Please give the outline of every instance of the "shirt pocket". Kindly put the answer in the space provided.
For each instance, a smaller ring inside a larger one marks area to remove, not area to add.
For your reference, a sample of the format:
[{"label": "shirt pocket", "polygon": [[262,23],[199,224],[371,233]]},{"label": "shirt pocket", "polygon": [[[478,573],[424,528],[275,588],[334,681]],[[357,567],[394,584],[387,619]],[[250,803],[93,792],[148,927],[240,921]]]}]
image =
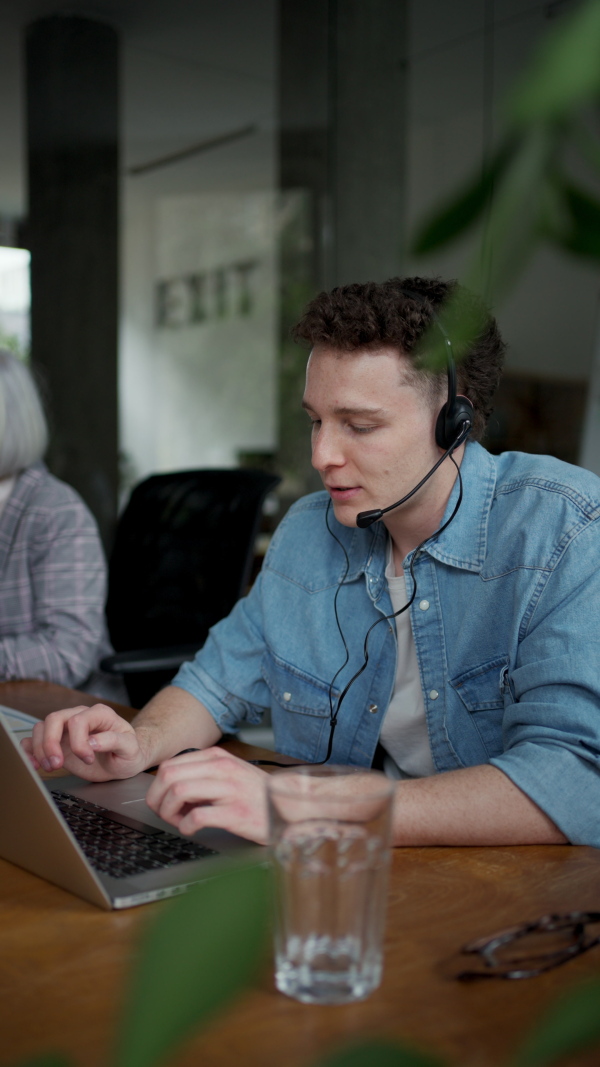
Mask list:
[{"label": "shirt pocket", "polygon": [[[262,674],[271,695],[271,711],[277,746],[277,750],[300,759],[315,761],[325,756],[330,720],[329,685],[267,653],[263,659]],[[332,698],[334,709],[339,691],[333,689]],[[320,758],[321,745],[324,750]]]},{"label": "shirt pocket", "polygon": [[450,680],[450,684],[466,709],[480,737],[486,751],[490,757],[500,754],[503,750],[502,728],[506,693],[508,689],[508,656],[500,655],[480,665],[473,667]]}]

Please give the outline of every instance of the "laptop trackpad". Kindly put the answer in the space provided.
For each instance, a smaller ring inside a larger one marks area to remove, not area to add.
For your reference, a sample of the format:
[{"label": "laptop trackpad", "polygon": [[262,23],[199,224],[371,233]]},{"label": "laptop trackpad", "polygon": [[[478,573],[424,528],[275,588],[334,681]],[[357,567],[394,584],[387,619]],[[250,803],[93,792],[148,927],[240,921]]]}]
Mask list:
[{"label": "laptop trackpad", "polygon": [[[119,814],[173,834],[179,833],[175,827],[158,817],[146,804],[145,797],[154,777],[146,772],[142,772],[135,776],[128,778],[99,783],[93,783],[74,776],[45,780],[48,787],[60,789]],[[253,844],[246,839],[217,828],[206,828],[189,838],[218,851],[231,855],[242,848],[247,852],[249,845]]]}]

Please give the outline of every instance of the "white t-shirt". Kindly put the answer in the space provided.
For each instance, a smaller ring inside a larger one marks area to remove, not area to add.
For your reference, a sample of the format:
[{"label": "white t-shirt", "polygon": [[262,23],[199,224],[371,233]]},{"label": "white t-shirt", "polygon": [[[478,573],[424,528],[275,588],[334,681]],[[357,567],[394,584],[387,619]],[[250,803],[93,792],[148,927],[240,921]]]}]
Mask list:
[{"label": "white t-shirt", "polygon": [[[425,710],[414,641],[410,619],[410,611],[407,610],[395,618],[398,650],[396,675],[393,693],[383,724],[379,740],[386,753],[384,768],[388,777],[424,777],[435,773],[427,729]],[[405,575],[396,576],[393,559],[392,544],[389,540],[388,560],[385,572],[394,613],[407,603]]]}]

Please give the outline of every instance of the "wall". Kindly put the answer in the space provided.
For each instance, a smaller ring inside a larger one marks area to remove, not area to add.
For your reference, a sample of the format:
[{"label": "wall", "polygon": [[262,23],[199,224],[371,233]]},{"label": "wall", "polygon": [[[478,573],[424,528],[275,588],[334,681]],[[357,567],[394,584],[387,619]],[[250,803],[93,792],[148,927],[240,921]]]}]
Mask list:
[{"label": "wall", "polygon": [[[190,25],[189,55],[182,55],[181,26],[177,40],[177,58],[169,57],[168,22],[147,26],[144,35],[130,36],[124,46],[123,136],[127,160],[123,189],[120,385],[121,490],[150,473],[181,468],[235,466],[240,452],[273,452],[276,445],[276,340],[277,290],[275,171],[275,2],[257,0],[252,13],[236,5],[237,17],[232,26],[225,8],[208,9]],[[199,150],[170,161],[180,148],[197,145]],[[235,136],[218,144],[229,132]]]},{"label": "wall", "polygon": [[[542,34],[575,5],[569,2],[545,3],[528,0],[456,0],[450,5],[439,4],[439,0],[411,0],[409,21],[408,90],[407,220],[409,232],[484,160],[493,145],[499,126],[506,92],[530,58]],[[496,309],[508,345],[507,370],[516,374],[585,384],[591,368],[598,290],[597,272],[548,249],[539,251],[507,303]],[[477,237],[447,251],[424,259],[408,261],[409,270],[459,277],[468,257],[475,253]]]},{"label": "wall", "polygon": [[129,199],[126,214],[125,292],[120,364],[121,434],[122,449],[130,466],[129,479],[155,471],[200,467],[234,467],[240,451],[272,452],[276,441],[275,354],[276,279],[273,192],[264,190],[251,192],[201,193]]}]

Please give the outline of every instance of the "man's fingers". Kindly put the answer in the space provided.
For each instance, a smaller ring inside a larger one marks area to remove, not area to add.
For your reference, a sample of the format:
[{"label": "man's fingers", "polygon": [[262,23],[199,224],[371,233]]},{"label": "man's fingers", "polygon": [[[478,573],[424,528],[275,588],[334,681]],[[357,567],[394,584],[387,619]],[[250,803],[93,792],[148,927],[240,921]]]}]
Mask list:
[{"label": "man's fingers", "polygon": [[[169,783],[153,783],[147,797],[147,802],[160,817],[171,823],[175,817],[180,817],[188,805],[211,805],[226,798],[231,792],[230,785],[218,778],[205,773],[200,778],[192,773],[188,773],[177,780]],[[154,790],[154,796],[150,795]]]},{"label": "man's fingers", "polygon": [[20,743],[34,769],[39,771],[40,765],[33,753],[33,746],[31,738],[28,737],[21,739]]},{"label": "man's fingers", "polygon": [[260,843],[265,843],[266,839],[259,831],[249,833],[245,825],[241,826],[238,814],[231,805],[194,805],[181,815],[177,824],[177,830],[186,836],[190,836],[197,832],[208,828],[225,830],[245,836]]},{"label": "man's fingers", "polygon": [[[75,714],[67,720],[66,726],[70,748],[73,753],[88,764],[94,761],[96,752],[110,752],[114,746],[116,753],[121,755],[122,739],[128,735],[133,735],[133,728],[127,723],[119,718],[114,711],[102,705],[98,705]],[[131,753],[131,748],[127,748],[127,752]],[[106,738],[110,739],[107,745]]]},{"label": "man's fingers", "polygon": [[167,790],[158,807],[151,805],[158,815],[182,833],[189,836],[203,829],[212,828],[227,830],[263,844],[267,841],[267,826],[265,806],[261,793],[254,788],[233,794],[225,782],[216,778],[205,777],[201,782],[186,780],[176,783]]},{"label": "man's fingers", "polygon": [[88,745],[92,749],[94,759],[96,754],[110,753],[119,758],[131,758],[139,754],[139,746],[134,730],[124,731],[106,731],[96,734],[91,734],[88,738]]},{"label": "man's fingers", "polygon": [[[84,763],[89,765],[94,763],[97,752],[111,752],[111,746],[116,746],[118,754],[133,755],[133,747],[130,741],[123,742],[122,738],[127,735],[134,735],[133,728],[112,709],[100,703],[91,707],[81,706],[50,713],[44,721],[35,724],[32,733],[30,755],[46,772],[64,766],[65,755],[70,753]],[[98,739],[106,735],[109,741],[98,744]]]},{"label": "man's fingers", "polygon": [[245,762],[217,749],[212,757],[207,750],[174,758],[163,763],[147,794],[147,803],[162,818],[187,835],[206,827],[216,827],[229,830],[262,843],[266,841],[266,816],[265,773]]},{"label": "man's fingers", "polygon": [[43,721],[35,724],[32,733],[33,753],[37,761],[48,770],[60,767],[63,763],[63,753],[62,742],[66,724],[71,719],[90,710],[85,706],[78,706],[50,713]]},{"label": "man's fingers", "polygon": [[63,721],[59,725],[56,720],[49,723],[44,720],[34,725],[31,738],[32,746],[32,752],[37,762],[48,770],[52,769],[50,759],[56,760],[55,767],[62,767],[63,757],[61,742],[63,731]]},{"label": "man's fingers", "polygon": [[[182,783],[197,783],[197,789],[203,788],[212,776],[225,778],[229,791],[240,775],[247,771],[255,771],[246,763],[216,747],[211,749],[188,753],[166,760],[160,766],[157,774],[147,794],[147,802],[156,812],[168,791],[177,785],[177,795],[180,795],[183,788]],[[200,803],[201,799],[196,797],[195,802]]]}]

